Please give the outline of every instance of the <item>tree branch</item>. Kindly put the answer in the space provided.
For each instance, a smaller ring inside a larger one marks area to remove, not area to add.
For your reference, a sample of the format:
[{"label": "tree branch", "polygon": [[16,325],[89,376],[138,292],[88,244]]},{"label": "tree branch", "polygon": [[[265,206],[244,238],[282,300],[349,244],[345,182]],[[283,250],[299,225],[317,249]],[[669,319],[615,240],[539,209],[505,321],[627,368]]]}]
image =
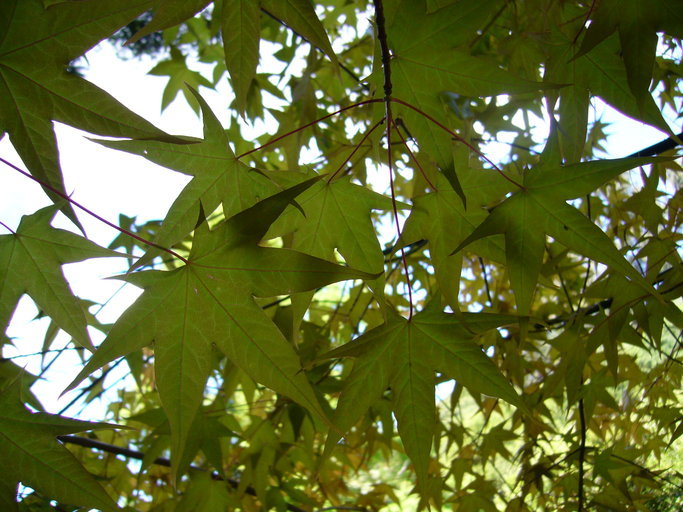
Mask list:
[{"label": "tree branch", "polygon": [[637,157],[656,156],[664,152],[675,148],[679,145],[681,140],[683,140],[683,131],[676,136],[676,138],[670,137],[648,147],[632,153],[629,157]]},{"label": "tree branch", "polygon": [[[144,460],[145,454],[139,451],[121,447],[107,443],[94,439],[71,435],[62,435],[56,437],[60,442],[97,450],[141,461]],[[211,472],[211,479],[218,481],[224,481],[234,489],[239,488],[240,482],[236,480],[223,477],[216,472]],[[153,464],[171,468],[171,462],[168,458],[162,457],[158,457],[153,462]],[[306,512],[305,510],[294,505],[287,503],[287,509],[291,512]],[[253,487],[249,486],[245,489],[245,493],[251,496],[257,496],[256,492]],[[200,471],[205,472],[205,469],[191,464],[188,468],[193,471]]]}]

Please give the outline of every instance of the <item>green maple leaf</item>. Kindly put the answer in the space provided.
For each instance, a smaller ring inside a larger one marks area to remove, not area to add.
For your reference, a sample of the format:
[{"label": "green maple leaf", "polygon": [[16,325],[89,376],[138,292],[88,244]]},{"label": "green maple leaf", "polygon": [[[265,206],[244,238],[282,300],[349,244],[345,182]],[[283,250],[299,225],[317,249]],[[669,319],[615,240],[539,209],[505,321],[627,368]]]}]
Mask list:
[{"label": "green maple leaf", "polygon": [[[452,248],[462,242],[487,215],[483,207],[510,190],[510,183],[504,180],[497,171],[478,170],[461,173],[460,180],[463,192],[467,199],[467,207],[463,206],[460,197],[449,185],[446,177],[439,173],[437,181],[437,191],[415,198],[413,208],[407,220],[402,233],[402,243],[406,245],[424,239],[429,241],[429,255],[440,290],[449,305],[453,308],[458,307],[459,280],[462,266],[462,254],[452,254]],[[477,251],[483,256],[497,262],[504,262],[504,248],[498,240],[492,240],[477,247]]]},{"label": "green maple leaf", "polygon": [[566,204],[567,200],[583,197],[610,179],[637,166],[652,163],[653,158],[625,158],[621,159],[587,162],[560,167],[535,169],[525,175],[522,188],[496,207],[476,229],[454,249],[453,254],[475,241],[501,232],[505,237],[506,261],[519,315],[528,315],[543,259],[547,234],[571,250],[601,263],[631,279],[649,293],[656,293],[652,287],[621,254],[607,235],[573,206]]},{"label": "green maple leaf", "polygon": [[297,34],[305,38],[308,42],[322,51],[336,64],[337,58],[323,25],[315,12],[315,4],[310,0],[260,0],[261,7],[267,12],[283,22]]},{"label": "green maple leaf", "polygon": [[[0,128],[9,133],[13,145],[32,174],[43,182],[65,193],[52,121],[59,121],[89,132],[108,136],[168,139],[172,138],[126,108],[107,93],[83,79],[66,71],[66,66],[94,45],[137,16],[149,6],[147,0],[91,0],[61,3],[44,10],[41,0],[3,0],[0,4]],[[64,208],[76,223],[77,218],[67,203]],[[56,200],[58,196],[46,189],[49,196]]]},{"label": "green maple leaf", "polygon": [[260,28],[260,9],[259,2],[251,0],[222,0],[220,6],[222,10],[220,14],[222,20],[221,31],[223,42],[226,66],[231,78],[233,90],[235,94],[235,107],[243,116],[246,111],[248,103],[248,93],[255,79],[259,58]]},{"label": "green maple leaf", "polygon": [[162,404],[168,416],[171,429],[174,472],[178,474],[178,461],[182,460],[189,432],[201,402],[206,381],[212,366],[212,349],[216,347],[254,380],[294,399],[322,418],[325,414],[301,368],[298,356],[282,334],[254,300],[254,296],[267,297],[313,289],[339,280],[374,278],[378,276],[334,264],[296,251],[257,246],[270,225],[296,196],[315,183],[313,179],[274,195],[231,218],[211,232],[204,224],[197,228],[188,264],[172,272],[148,271],[129,275],[124,279],[144,289],[144,293],[116,322],[105,340],[68,389],[110,361],[154,343],[156,380]]},{"label": "green maple leaf", "polygon": [[353,184],[349,178],[342,178],[331,182],[321,180],[297,197],[297,203],[305,213],[305,218],[296,207],[290,206],[271,227],[268,237],[280,236],[293,232],[292,248],[326,259],[334,260],[334,252],[336,248],[350,266],[372,273],[383,272],[384,259],[371,218],[372,209],[392,210],[391,199],[359,185]]},{"label": "green maple leaf", "polygon": [[154,15],[153,19],[129,39],[128,43],[134,42],[145,36],[179,24],[186,21],[202,10],[211,3],[211,0],[153,0],[153,5]]},{"label": "green maple leaf", "polygon": [[577,56],[585,55],[615,32],[618,32],[621,46],[621,53],[626,70],[627,82],[630,89],[640,106],[650,102],[652,98],[649,91],[660,32],[665,32],[675,37],[683,38],[683,16],[678,3],[667,0],[600,0],[591,18],[591,23],[586,32]]},{"label": "green maple leaf", "polygon": [[162,111],[175,100],[178,94],[182,92],[188,103],[198,115],[200,106],[197,100],[188,87],[196,89],[201,85],[208,88],[213,88],[213,85],[202,75],[198,72],[188,69],[183,54],[175,47],[171,47],[170,58],[162,61],[155,65],[147,74],[158,76],[168,76],[169,80],[163,92],[161,107]]},{"label": "green maple leaf", "polygon": [[99,509],[106,512],[120,510],[117,506],[91,474],[87,472],[72,454],[56,440],[57,436],[75,433],[93,429],[122,428],[116,425],[80,421],[42,412],[32,413],[25,408],[20,396],[21,390],[20,380],[16,379],[3,389],[0,395],[0,476],[2,483],[0,487],[0,500],[3,510],[17,510],[16,495],[18,481],[61,502]]},{"label": "green maple leaf", "polygon": [[[200,105],[203,114],[204,140],[189,140],[187,144],[176,144],[153,141],[96,141],[104,146],[140,155],[155,163],[193,177],[172,204],[153,242],[161,247],[171,247],[194,229],[202,209],[208,213],[213,212],[221,203],[225,217],[231,216],[253,205],[261,199],[279,191],[280,187],[263,173],[252,169],[238,160],[229,145],[229,140],[219,121],[204,100],[195,90],[190,88]],[[151,249],[136,265],[140,266],[152,260],[158,253],[158,249]]]},{"label": "green maple leaf", "polygon": [[[288,207],[283,214],[272,226],[267,237],[282,236],[293,232],[291,247],[311,255],[334,261],[336,248],[350,266],[371,273],[383,273],[384,258],[371,217],[371,210],[376,209],[390,210],[392,206],[391,199],[361,186],[351,183],[350,178],[343,178],[330,182],[321,180],[297,197],[297,206],[303,210],[305,216],[294,206]],[[298,312],[294,318],[295,331],[309,304],[314,292],[310,292],[292,297],[292,307]],[[384,279],[382,274],[378,280],[369,284],[378,298],[383,297]],[[335,230],[328,227],[335,226]]]},{"label": "green maple leaf", "polygon": [[550,49],[553,55],[548,68],[547,79],[562,83],[571,84],[559,90],[562,130],[560,131],[561,139],[566,142],[567,156],[576,159],[582,154],[586,136],[587,113],[589,108],[590,94],[598,96],[625,115],[645,122],[667,133],[672,133],[660,110],[649,92],[634,94],[628,83],[627,72],[624,61],[620,58],[618,40],[614,37],[610,37],[593,48],[591,52],[572,58],[573,48],[570,41],[566,39],[560,41]]},{"label": "green maple leaf", "polygon": [[17,365],[10,359],[3,359],[0,359],[0,388],[4,388],[10,383],[20,378],[21,395],[25,403],[26,403],[35,410],[40,412],[44,412],[44,408],[37,396],[32,392],[30,388],[38,379],[38,377],[27,372],[24,368]]},{"label": "green maple leaf", "polygon": [[[441,52],[435,51],[431,48],[416,47],[401,53],[396,54],[392,60],[393,95],[437,119],[443,118],[447,111],[443,93],[454,93],[464,96],[476,97],[539,91],[545,85],[527,80],[499,68],[494,62],[470,55],[465,51],[457,49],[445,50]],[[396,105],[395,110],[405,121],[411,132],[417,139],[422,149],[434,157],[439,165],[446,166],[452,162],[453,141],[450,135],[415,111],[401,105]],[[376,80],[382,80],[381,73],[375,74]]]},{"label": "green maple leaf", "polygon": [[[453,93],[463,96],[476,97],[533,92],[557,86],[527,80],[500,68],[497,63],[482,57],[471,55],[465,43],[477,35],[477,30],[482,28],[498,8],[499,2],[476,3],[460,1],[448,7],[431,14],[426,13],[424,2],[403,2],[396,6],[396,15],[388,20],[387,33],[392,55],[391,65],[393,90],[392,95],[436,119],[443,119],[450,109],[445,100],[445,93]],[[427,153],[442,169],[452,166],[455,140],[449,134],[417,112],[403,105],[395,104],[393,108],[396,116],[400,116],[418,142],[421,151]],[[381,92],[384,79],[382,69],[376,69],[371,79],[377,90]],[[453,175],[454,183],[457,190],[457,178]],[[408,32],[412,37],[405,37]]]},{"label": "green maple leaf", "polygon": [[[242,113],[246,112],[248,92],[255,78],[259,59],[260,25],[261,8],[291,28],[296,33],[327,54],[334,63],[337,59],[326,32],[315,11],[313,3],[309,0],[221,0],[214,5],[213,19],[221,29],[227,70],[230,74],[238,111]],[[207,0],[156,0],[153,20],[131,38],[131,42],[156,31],[171,27],[187,20],[203,9],[211,2]]]},{"label": "green maple leaf", "polygon": [[[210,408],[205,406],[198,411],[188,433],[184,455],[184,459],[178,463],[180,473],[191,464],[200,448],[209,462],[219,471],[223,471],[222,462],[223,451],[219,438],[238,435],[225,426]],[[160,408],[155,408],[128,418],[128,421],[140,422],[153,428],[152,436],[170,436],[170,427],[165,412]]]},{"label": "green maple leaf", "polygon": [[4,331],[19,300],[24,293],[30,295],[40,309],[46,312],[59,327],[71,335],[75,341],[87,348],[93,349],[86,329],[87,323],[85,313],[78,298],[73,295],[61,269],[61,265],[85,260],[89,258],[119,256],[116,252],[102,248],[90,241],[73,233],[52,227],[50,223],[57,211],[58,206],[50,206],[22,218],[16,233],[0,236],[0,328]]},{"label": "green maple leaf", "polygon": [[398,430],[407,453],[415,465],[418,481],[427,482],[429,456],[434,433],[436,408],[434,402],[435,370],[473,391],[501,398],[513,404],[520,404],[519,396],[491,360],[485,355],[475,338],[475,332],[481,332],[516,321],[512,316],[481,313],[477,314],[466,313],[459,317],[438,311],[424,310],[408,321],[392,312],[385,324],[326,354],[321,358],[356,357],[356,361],[343,389],[333,419],[336,429],[329,434],[327,446],[329,450],[340,436],[337,432],[346,432],[390,386],[392,393],[392,408],[397,420]]},{"label": "green maple leaf", "polygon": [[216,512],[230,510],[236,510],[242,508],[238,499],[229,492],[224,482],[213,480],[208,472],[194,472],[187,490],[175,508],[173,512]]},{"label": "green maple leaf", "polygon": [[489,2],[472,2],[468,0],[439,0],[436,6],[433,2],[421,0],[400,0],[387,3],[385,8],[387,29],[392,48],[400,52],[409,50],[416,47],[432,48],[436,51],[453,48],[467,43],[477,37],[477,30],[482,29],[501,6],[502,0],[493,0]]}]

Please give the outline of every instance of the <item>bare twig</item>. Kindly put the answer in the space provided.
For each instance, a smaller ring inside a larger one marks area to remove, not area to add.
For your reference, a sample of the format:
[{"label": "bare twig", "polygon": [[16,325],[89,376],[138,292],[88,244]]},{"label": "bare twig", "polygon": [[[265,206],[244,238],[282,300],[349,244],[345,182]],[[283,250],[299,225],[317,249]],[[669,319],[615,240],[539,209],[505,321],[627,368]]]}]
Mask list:
[{"label": "bare twig", "polygon": [[[76,445],[109,453],[122,456],[128,458],[142,461],[145,457],[145,453],[139,451],[121,447],[103,442],[98,440],[72,435],[63,435],[56,438],[63,443]],[[238,488],[241,483],[237,480],[223,477],[216,472],[211,472],[211,479],[219,481],[224,481],[233,488]],[[162,457],[157,457],[152,463],[157,465],[171,468],[171,462],[168,458]],[[291,512],[306,512],[302,509],[292,504],[287,504],[287,509]],[[245,493],[252,496],[256,496],[256,492],[253,487],[249,486],[245,489]],[[206,471],[205,469],[191,464],[188,468],[193,471]]]}]

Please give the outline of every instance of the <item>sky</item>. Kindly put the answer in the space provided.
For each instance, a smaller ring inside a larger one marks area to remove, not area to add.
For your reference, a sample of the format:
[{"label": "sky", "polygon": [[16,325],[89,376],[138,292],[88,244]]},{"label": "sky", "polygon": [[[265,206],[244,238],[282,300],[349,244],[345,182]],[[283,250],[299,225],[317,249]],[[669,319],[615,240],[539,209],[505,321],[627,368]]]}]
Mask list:
[{"label": "sky", "polygon": [[[67,192],[76,200],[111,222],[118,223],[119,212],[142,221],[163,218],[171,203],[188,181],[187,177],[152,164],[140,157],[107,149],[87,139],[87,134],[57,123],[56,128]],[[106,90],[132,110],[169,133],[196,136],[202,135],[202,123],[181,96],[162,113],[160,109],[160,98],[167,79],[145,74],[155,63],[149,58],[120,60],[111,45],[103,44],[88,53],[87,79]],[[125,272],[125,259],[97,259],[63,267],[75,294],[105,304],[98,318],[104,322],[113,322],[140,292],[130,284],[121,289],[121,281],[104,279]],[[0,163],[0,220],[14,230],[22,217],[50,203],[38,185]],[[607,154],[611,157],[622,157],[665,138],[664,134],[648,126],[624,117],[608,108],[598,105],[595,112],[610,124]],[[7,335],[16,340],[15,347],[4,347],[4,357],[14,357],[40,351],[48,320],[33,321],[37,311],[31,300],[24,296],[13,318]],[[61,391],[77,373],[81,363],[75,353],[59,355],[59,361],[46,373],[47,380],[36,384],[33,389],[50,412],[59,412],[71,399],[75,392],[59,397]],[[233,96],[225,79],[217,92],[202,88],[200,92],[226,127],[228,120],[227,108]],[[88,216],[79,214],[88,236],[98,244],[106,246],[119,233]],[[99,402],[82,414],[77,407],[67,410],[65,414],[101,420],[103,403]],[[6,137],[0,141],[0,156],[23,168],[21,162]],[[33,374],[40,372],[40,357],[19,357],[14,361]],[[488,154],[509,150],[506,146],[492,144],[484,151]],[[64,346],[70,339],[62,334],[55,344],[55,348]],[[69,222],[58,218],[54,225],[73,230]],[[547,132],[546,123],[538,119],[540,138]],[[93,341],[97,344],[104,338],[98,331],[92,330]],[[122,364],[121,371],[113,379],[122,377],[125,372]],[[7,231],[0,226],[0,236]],[[379,192],[387,185],[379,184]],[[673,129],[679,131],[680,127],[672,124]]]}]

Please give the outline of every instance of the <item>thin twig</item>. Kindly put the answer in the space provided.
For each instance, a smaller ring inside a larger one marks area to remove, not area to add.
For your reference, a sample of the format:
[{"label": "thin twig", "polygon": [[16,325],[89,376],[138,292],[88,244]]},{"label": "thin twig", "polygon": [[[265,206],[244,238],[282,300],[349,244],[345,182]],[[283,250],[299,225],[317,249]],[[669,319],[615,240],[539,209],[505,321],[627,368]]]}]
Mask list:
[{"label": "thin twig", "polygon": [[14,170],[36,182],[83,211],[94,218],[116,230],[133,238],[148,246],[164,251],[174,256],[187,264],[188,260],[171,249],[161,246],[115,224],[107,220],[102,217],[44,181],[34,176],[8,161],[0,157],[0,161]]},{"label": "thin twig", "polygon": [[502,177],[513,184],[518,188],[523,190],[524,187],[511,178],[505,173],[485,155],[462,137],[453,131],[424,111],[405,101],[394,97],[391,101],[402,105],[416,112],[446,132],[454,139],[462,143],[481,158],[491,165]]},{"label": "thin twig", "polygon": [[[77,445],[86,448],[93,449],[141,461],[145,459],[145,453],[139,451],[121,447],[103,442],[98,440],[72,435],[61,435],[56,438],[63,443]],[[219,481],[224,481],[234,488],[239,488],[240,482],[236,480],[223,477],[216,472],[211,472],[211,479]],[[162,457],[157,457],[152,463],[157,465],[171,468],[171,462],[168,458]],[[287,509],[291,512],[306,512],[302,509],[292,504],[287,504]],[[256,496],[256,492],[253,487],[249,486],[245,489],[245,493],[252,496]],[[193,471],[198,471],[205,472],[205,469],[191,464],[188,468]]]},{"label": "thin twig", "polygon": [[262,145],[241,154],[236,157],[239,160],[246,156],[261,150],[285,138],[305,129],[317,124],[322,121],[348,110],[356,108],[368,104],[382,102],[382,99],[375,98],[375,99],[364,100],[342,108],[335,111],[310,122],[284,134],[274,138]]},{"label": "thin twig", "polygon": [[382,119],[376,122],[370,129],[366,131],[361,139],[354,147],[352,151],[344,161],[337,169],[337,170],[328,177],[327,182],[330,183],[338,173],[342,170],[355,154],[362,145],[377,127],[385,121]]},{"label": "thin twig", "polygon": [[488,301],[490,306],[493,306],[493,302],[489,284],[487,270],[482,257],[478,257],[479,262],[482,270],[483,278]]},{"label": "thin twig", "polygon": [[408,145],[407,142],[401,133],[399,129],[398,125],[394,119],[394,127],[396,128],[396,132],[401,140],[402,143],[409,155],[411,159],[419,170],[421,174],[429,186],[432,190],[437,191],[437,189],[433,183],[432,183],[424,170],[412,151]]}]

